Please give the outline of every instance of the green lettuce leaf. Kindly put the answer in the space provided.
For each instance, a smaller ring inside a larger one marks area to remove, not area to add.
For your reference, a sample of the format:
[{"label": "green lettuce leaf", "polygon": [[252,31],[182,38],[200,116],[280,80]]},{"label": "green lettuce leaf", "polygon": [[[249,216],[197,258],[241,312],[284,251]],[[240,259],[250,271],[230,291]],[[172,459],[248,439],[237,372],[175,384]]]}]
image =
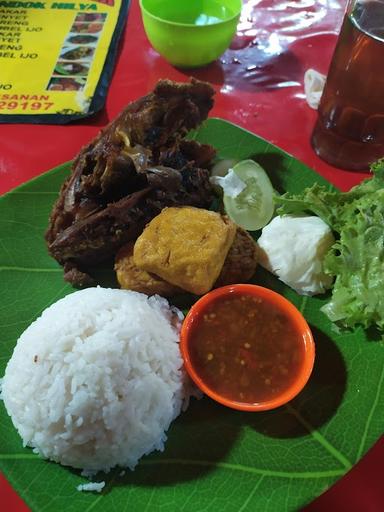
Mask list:
[{"label": "green lettuce leaf", "polygon": [[347,328],[353,328],[361,324],[365,329],[373,326],[384,332],[384,165],[384,158],[371,166],[373,176],[345,193],[337,191],[329,191],[325,187],[316,184],[297,195],[285,194],[274,199],[279,206],[278,214],[296,214],[306,212],[311,212],[323,219],[338,235],[338,239],[325,258],[324,265],[325,272],[335,277],[331,300],[322,309],[329,319]]}]

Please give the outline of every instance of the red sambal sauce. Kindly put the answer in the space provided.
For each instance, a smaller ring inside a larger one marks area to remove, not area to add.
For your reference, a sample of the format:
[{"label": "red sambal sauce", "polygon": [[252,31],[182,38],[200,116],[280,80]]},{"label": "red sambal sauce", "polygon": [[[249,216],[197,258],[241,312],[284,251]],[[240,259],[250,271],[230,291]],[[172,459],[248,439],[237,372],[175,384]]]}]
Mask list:
[{"label": "red sambal sauce", "polygon": [[269,401],[278,396],[294,382],[304,362],[305,350],[302,337],[289,316],[269,301],[251,295],[235,294],[218,298],[205,308],[192,330],[189,346],[191,362],[197,374],[211,390],[228,399],[240,402],[253,403]]}]

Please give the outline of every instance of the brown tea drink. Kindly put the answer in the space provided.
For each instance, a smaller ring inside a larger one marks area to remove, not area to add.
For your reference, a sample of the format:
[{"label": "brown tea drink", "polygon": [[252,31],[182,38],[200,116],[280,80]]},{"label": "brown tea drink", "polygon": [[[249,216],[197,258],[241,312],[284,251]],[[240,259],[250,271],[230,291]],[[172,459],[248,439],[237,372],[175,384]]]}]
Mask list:
[{"label": "brown tea drink", "polygon": [[334,166],[354,170],[365,170],[373,162],[384,155],[384,0],[360,1],[351,4],[345,16],[328,75],[326,84],[320,103],[318,120],[312,135],[312,146],[319,156]]}]

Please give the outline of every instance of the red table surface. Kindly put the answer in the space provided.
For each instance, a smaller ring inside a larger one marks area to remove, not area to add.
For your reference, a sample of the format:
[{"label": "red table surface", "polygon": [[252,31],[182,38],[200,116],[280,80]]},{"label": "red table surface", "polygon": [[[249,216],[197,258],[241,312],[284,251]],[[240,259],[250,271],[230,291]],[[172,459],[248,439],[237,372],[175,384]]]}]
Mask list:
[{"label": "red table surface", "polygon": [[[183,71],[174,68],[152,49],[144,33],[137,0],[133,0],[115,71],[104,110],[94,117],[76,124],[59,126],[8,124],[0,126],[0,193],[6,192],[24,182],[65,161],[72,159],[82,145],[86,143],[129,102],[151,90],[159,78],[168,78],[185,82],[191,75],[211,82],[217,91],[215,105],[210,115],[229,120],[267,139],[300,159],[344,191],[359,182],[365,175],[335,169],[317,158],[310,146],[309,138],[317,113],[308,107],[303,94],[303,74],[310,67],[326,74],[341,22],[346,0],[245,0],[236,38],[229,49],[218,61],[203,69]],[[384,488],[382,484],[384,453],[384,439],[381,439],[354,469],[323,495],[305,508],[305,512],[341,511],[356,512],[381,512],[384,508]],[[8,512],[25,512],[29,509],[0,474],[0,510]]]}]

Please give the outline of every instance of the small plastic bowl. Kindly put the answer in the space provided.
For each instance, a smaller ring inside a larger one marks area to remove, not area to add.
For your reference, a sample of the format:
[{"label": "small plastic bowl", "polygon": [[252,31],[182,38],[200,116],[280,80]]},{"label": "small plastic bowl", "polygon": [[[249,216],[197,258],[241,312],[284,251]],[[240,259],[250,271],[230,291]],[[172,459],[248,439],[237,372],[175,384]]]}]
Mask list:
[{"label": "small plastic bowl", "polygon": [[[228,47],[235,33],[242,6],[242,0],[220,0],[220,2],[209,0],[140,0],[140,4],[145,31],[152,46],[169,62],[176,67],[189,68],[204,66],[217,59]],[[206,16],[210,16],[209,24]]]},{"label": "small plastic bowl", "polygon": [[[296,307],[283,296],[269,289],[260,286],[248,284],[236,284],[222,287],[211,291],[196,302],[189,311],[182,325],[180,341],[180,348],[186,370],[194,382],[203,392],[216,401],[230,408],[246,411],[264,411],[274,409],[292,400],[303,388],[307,382],[313,369],[315,354],[315,345],[311,331],[305,319]],[[245,402],[232,400],[219,394],[208,385],[193,364],[190,352],[192,334],[199,328],[199,324],[208,307],[218,299],[234,295],[246,295],[258,298],[274,306],[290,318],[302,341],[304,352],[303,361],[296,377],[289,387],[285,388],[279,395],[267,401],[253,402]]]}]

